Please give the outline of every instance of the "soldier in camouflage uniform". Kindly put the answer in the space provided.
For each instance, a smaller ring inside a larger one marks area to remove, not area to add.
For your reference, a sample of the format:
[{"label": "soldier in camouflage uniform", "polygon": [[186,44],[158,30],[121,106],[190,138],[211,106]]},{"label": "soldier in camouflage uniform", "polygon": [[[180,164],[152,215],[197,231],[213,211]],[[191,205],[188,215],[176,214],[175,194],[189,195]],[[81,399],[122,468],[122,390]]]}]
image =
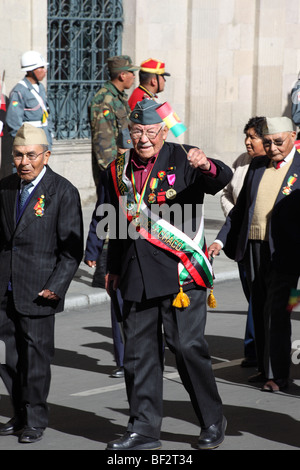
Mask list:
[{"label": "soldier in camouflage uniform", "polygon": [[98,184],[100,171],[106,169],[109,163],[117,157],[117,139],[120,132],[128,127],[128,118],[131,111],[127,101],[127,96],[124,90],[129,89],[132,85],[135,77],[134,72],[140,68],[133,65],[130,56],[123,56],[110,57],[107,61],[110,78],[96,94],[90,104],[90,117],[92,136],[92,159],[93,175],[96,185]]},{"label": "soldier in camouflage uniform", "polygon": [[[124,90],[129,89],[132,85],[135,77],[134,72],[140,68],[133,65],[130,56],[116,56],[107,60],[110,78],[97,93],[90,104],[90,118],[92,134],[92,162],[93,174],[97,190],[98,199],[94,210],[86,243],[85,262],[88,266],[95,268],[92,284],[93,287],[104,287],[104,277],[106,273],[106,245],[103,240],[99,240],[96,233],[97,224],[101,219],[96,213],[99,205],[109,202],[109,198],[106,181],[106,174],[105,170],[111,161],[117,157],[117,151],[121,152],[128,148],[133,147],[128,129],[128,118],[131,111],[127,101],[127,96]],[[120,378],[124,376],[123,364],[124,346],[118,323],[114,306],[111,302],[111,310],[112,332],[114,347],[114,352],[117,369],[112,372],[112,377]],[[121,311],[122,309],[122,299],[118,291],[118,300]]]}]

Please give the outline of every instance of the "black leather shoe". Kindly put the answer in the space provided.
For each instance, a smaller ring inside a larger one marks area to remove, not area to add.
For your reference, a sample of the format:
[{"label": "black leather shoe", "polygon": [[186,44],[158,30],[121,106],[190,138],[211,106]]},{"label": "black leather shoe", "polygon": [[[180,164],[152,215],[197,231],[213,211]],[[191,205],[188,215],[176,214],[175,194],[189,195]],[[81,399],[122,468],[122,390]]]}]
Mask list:
[{"label": "black leather shoe", "polygon": [[124,368],[122,367],[120,367],[112,371],[111,377],[116,378],[123,378],[124,376]]},{"label": "black leather shoe", "polygon": [[198,442],[197,448],[201,450],[206,450],[213,449],[217,447],[224,441],[226,428],[227,426],[227,421],[225,417],[223,417],[222,421],[201,430],[200,436]]},{"label": "black leather shoe", "polygon": [[122,450],[155,450],[161,448],[161,442],[157,440],[153,440],[153,438],[146,437],[138,434],[127,431],[120,439],[108,443],[106,450],[111,450],[115,451]]},{"label": "black leather shoe", "polygon": [[23,426],[17,418],[14,417],[10,419],[6,424],[0,425],[0,436],[12,435],[17,433],[21,431],[23,428]]},{"label": "black leather shoe", "polygon": [[26,426],[25,425],[24,429],[19,438],[19,442],[22,443],[33,443],[38,441],[42,439],[44,430],[44,428],[38,428]]}]

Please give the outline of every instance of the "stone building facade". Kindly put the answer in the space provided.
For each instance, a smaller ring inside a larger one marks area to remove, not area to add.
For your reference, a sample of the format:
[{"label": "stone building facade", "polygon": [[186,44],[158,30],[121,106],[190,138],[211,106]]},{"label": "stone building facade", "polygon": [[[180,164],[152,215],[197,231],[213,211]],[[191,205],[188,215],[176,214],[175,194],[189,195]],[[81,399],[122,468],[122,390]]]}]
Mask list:
[{"label": "stone building facade", "polygon": [[[144,60],[151,57],[164,61],[171,76],[167,78],[165,90],[159,100],[169,102],[188,129],[178,140],[185,143],[201,147],[210,156],[220,158],[230,165],[244,149],[243,127],[250,117],[257,115],[277,116],[282,115],[290,116],[291,100],[290,93],[300,68],[300,0],[185,0],[123,0],[123,17],[122,52],[131,56],[134,63],[138,64]],[[18,80],[23,76],[19,64],[21,55],[25,50],[34,49],[47,56],[47,0],[0,0],[0,28],[1,50],[0,75],[5,68],[5,82],[7,95]],[[50,163],[53,169],[66,176],[79,188],[83,202],[95,197],[95,190],[91,172],[91,152],[90,139],[55,141]],[[1,162],[2,177],[5,159],[2,141]]]}]

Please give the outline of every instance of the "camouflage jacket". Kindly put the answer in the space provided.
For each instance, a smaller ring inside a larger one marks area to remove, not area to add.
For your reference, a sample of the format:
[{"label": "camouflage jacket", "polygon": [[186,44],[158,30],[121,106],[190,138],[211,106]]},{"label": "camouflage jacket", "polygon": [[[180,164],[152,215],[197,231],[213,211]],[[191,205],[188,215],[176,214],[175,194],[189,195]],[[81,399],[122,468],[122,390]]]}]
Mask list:
[{"label": "camouflage jacket", "polygon": [[106,168],[110,162],[116,158],[117,154],[117,149],[116,140],[120,131],[128,126],[128,118],[131,111],[127,101],[127,94],[118,90],[111,81],[107,81],[103,86],[96,94],[92,100],[89,107],[92,136],[92,143],[93,165],[98,165],[98,169],[102,170]]}]

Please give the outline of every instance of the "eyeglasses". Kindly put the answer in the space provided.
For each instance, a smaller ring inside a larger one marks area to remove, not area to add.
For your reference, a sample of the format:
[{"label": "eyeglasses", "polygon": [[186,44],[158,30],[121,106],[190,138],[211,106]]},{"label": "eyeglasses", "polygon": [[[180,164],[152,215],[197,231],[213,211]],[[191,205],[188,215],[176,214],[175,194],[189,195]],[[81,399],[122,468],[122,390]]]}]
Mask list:
[{"label": "eyeglasses", "polygon": [[35,160],[42,154],[46,152],[45,150],[37,154],[35,152],[31,152],[25,153],[17,152],[12,155],[14,160],[21,161],[26,156],[30,161],[34,161]]},{"label": "eyeglasses", "polygon": [[285,140],[289,137],[287,137],[283,140],[275,140],[275,141],[267,139],[264,139],[263,142],[264,147],[271,147],[272,143],[273,144],[277,147],[281,147],[284,144]]},{"label": "eyeglasses", "polygon": [[154,140],[157,136],[163,127],[162,125],[159,130],[156,132],[153,130],[152,129],[148,130],[141,130],[139,129],[131,131],[130,133],[133,139],[137,139],[135,140],[141,139],[141,137],[145,134],[148,139],[150,140]]}]

